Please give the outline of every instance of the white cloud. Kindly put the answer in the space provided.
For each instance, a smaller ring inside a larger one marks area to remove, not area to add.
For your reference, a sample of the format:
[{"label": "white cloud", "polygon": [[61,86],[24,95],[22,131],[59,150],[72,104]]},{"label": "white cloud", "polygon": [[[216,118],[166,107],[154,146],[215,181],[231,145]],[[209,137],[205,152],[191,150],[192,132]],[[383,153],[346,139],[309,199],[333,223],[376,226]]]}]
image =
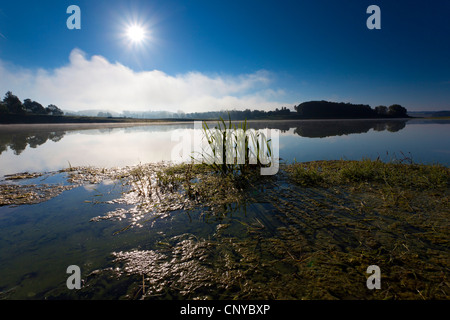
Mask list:
[{"label": "white cloud", "polygon": [[171,111],[182,110],[186,112],[218,110],[223,109],[273,109],[277,107],[290,105],[279,101],[286,93],[282,90],[273,90],[268,87],[273,81],[271,73],[263,70],[250,74],[243,74],[238,76],[206,75],[199,72],[192,72],[172,76],[158,70],[144,71],[135,71],[119,63],[112,63],[101,56],[93,56],[89,59],[84,52],[75,48],[70,55],[68,65],[51,70],[31,70],[13,67],[0,61],[0,90],[5,92],[10,90],[22,99],[29,98],[39,102],[44,105],[54,104],[65,110],[73,110],[106,109],[119,112],[123,110],[143,111],[148,110],[167,110]]}]

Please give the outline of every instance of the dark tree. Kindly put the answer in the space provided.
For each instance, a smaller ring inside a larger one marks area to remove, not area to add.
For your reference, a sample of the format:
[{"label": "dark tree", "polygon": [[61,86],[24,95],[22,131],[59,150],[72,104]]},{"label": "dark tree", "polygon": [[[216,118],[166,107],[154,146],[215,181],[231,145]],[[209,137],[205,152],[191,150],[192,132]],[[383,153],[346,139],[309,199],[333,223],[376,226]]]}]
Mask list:
[{"label": "dark tree", "polygon": [[407,117],[407,109],[397,104],[393,104],[395,105],[391,105],[388,110],[388,115],[392,116],[393,117]]},{"label": "dark tree", "polygon": [[6,105],[7,104],[4,104],[1,100],[0,103],[0,114],[4,114],[8,113],[8,109]]},{"label": "dark tree", "polygon": [[64,115],[64,112],[58,108],[58,107],[52,104],[51,104],[45,109],[47,114],[55,116],[60,116]]},{"label": "dark tree", "polygon": [[30,99],[25,99],[23,105],[24,108],[26,112],[34,114],[47,114],[47,113],[44,107],[39,103],[35,101],[31,101]]},{"label": "dark tree", "polygon": [[6,106],[9,112],[15,114],[24,114],[25,112],[22,103],[18,97],[14,95],[11,91],[8,91],[5,95],[3,102]]},{"label": "dark tree", "polygon": [[342,103],[323,101],[311,101],[307,102],[304,102],[294,108],[300,116],[306,118],[372,118],[376,116],[375,112],[369,105]]},{"label": "dark tree", "polygon": [[380,115],[387,115],[388,111],[388,108],[385,106],[382,105],[375,107],[375,112]]}]

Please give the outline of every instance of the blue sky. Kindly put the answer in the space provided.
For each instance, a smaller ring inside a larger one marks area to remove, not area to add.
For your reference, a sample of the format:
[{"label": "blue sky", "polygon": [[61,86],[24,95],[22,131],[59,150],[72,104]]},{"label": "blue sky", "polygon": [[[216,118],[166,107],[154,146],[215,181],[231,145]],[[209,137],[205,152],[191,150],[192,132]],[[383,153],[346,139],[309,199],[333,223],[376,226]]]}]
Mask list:
[{"label": "blue sky", "polygon": [[[281,106],[289,106],[310,100],[327,100],[369,104],[373,106],[399,103],[411,110],[437,110],[450,109],[450,0],[406,1],[353,0],[333,1],[179,0],[135,1],[93,0],[23,1],[3,1],[0,5],[0,95],[10,89],[22,99],[29,98],[45,104],[55,103],[64,109],[167,110],[201,111],[230,108],[271,109]],[[142,43],[130,45],[124,35],[127,25],[134,23],[145,26],[147,37]],[[381,30],[370,30],[366,27],[367,7],[373,3],[381,8]],[[70,30],[66,27],[67,7],[74,4],[81,8],[81,30]]]}]

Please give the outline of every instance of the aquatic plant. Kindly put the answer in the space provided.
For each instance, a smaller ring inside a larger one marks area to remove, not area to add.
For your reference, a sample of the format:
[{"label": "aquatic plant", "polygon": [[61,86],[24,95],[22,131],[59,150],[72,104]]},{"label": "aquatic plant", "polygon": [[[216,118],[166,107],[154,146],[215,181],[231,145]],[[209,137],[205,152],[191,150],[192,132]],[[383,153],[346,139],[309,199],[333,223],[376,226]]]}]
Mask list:
[{"label": "aquatic plant", "polygon": [[248,128],[246,120],[237,124],[233,124],[230,117],[227,125],[222,117],[215,128],[210,128],[205,120],[202,122],[202,126],[209,150],[203,150],[202,156],[206,163],[213,169],[223,175],[243,175],[248,173],[253,169],[259,169],[264,166],[270,166],[273,160],[271,139],[268,139],[264,133]]},{"label": "aquatic plant", "polygon": [[[364,159],[360,161],[316,161],[282,166],[282,174],[268,177],[216,174],[210,165],[181,164],[168,166],[144,165],[113,170],[86,168],[74,168],[66,173],[73,183],[91,183],[100,179],[119,179],[125,185],[124,198],[137,206],[137,211],[117,208],[110,218],[135,214],[147,210],[152,210],[150,217],[171,226],[162,233],[150,232],[146,241],[137,248],[125,251],[112,252],[114,267],[94,271],[86,277],[86,284],[79,292],[69,292],[65,286],[52,295],[57,298],[71,297],[102,298],[109,297],[159,299],[448,299],[450,292],[448,277],[449,203],[449,168],[439,165],[425,165]],[[382,270],[382,290],[368,290],[366,286],[367,266],[376,263]],[[249,208],[239,207],[240,203],[249,203]],[[155,221],[145,217],[140,223]],[[106,283],[108,287],[100,291],[99,286]],[[234,208],[239,208],[232,214],[227,213]],[[245,182],[239,187],[239,177]],[[186,230],[187,215],[190,220]]]},{"label": "aquatic plant", "polygon": [[380,183],[391,187],[395,186],[399,187],[416,188],[444,188],[450,186],[450,169],[439,164],[426,165],[413,163],[409,164],[396,162],[390,162],[386,163],[379,160],[364,159],[360,161],[343,160],[329,161],[317,161],[302,163],[294,163],[285,167],[286,172],[288,172],[291,180],[297,184],[305,186],[331,186],[351,183],[355,184],[362,183]]}]

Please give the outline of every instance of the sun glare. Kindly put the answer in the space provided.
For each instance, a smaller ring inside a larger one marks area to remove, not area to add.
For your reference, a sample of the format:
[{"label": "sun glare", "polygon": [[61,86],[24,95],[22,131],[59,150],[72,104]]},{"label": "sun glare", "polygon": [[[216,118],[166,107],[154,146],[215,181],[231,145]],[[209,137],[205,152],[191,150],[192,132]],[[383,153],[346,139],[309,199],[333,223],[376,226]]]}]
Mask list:
[{"label": "sun glare", "polygon": [[144,28],[144,27],[137,25],[131,25],[130,27],[129,25],[126,31],[127,38],[132,42],[138,44],[136,43],[141,43],[146,37],[146,31]]},{"label": "sun glare", "polygon": [[155,41],[154,28],[155,24],[151,17],[140,17],[136,14],[125,14],[119,21],[117,25],[117,39],[121,41],[128,53],[137,54],[143,54],[152,49],[152,47]]}]

